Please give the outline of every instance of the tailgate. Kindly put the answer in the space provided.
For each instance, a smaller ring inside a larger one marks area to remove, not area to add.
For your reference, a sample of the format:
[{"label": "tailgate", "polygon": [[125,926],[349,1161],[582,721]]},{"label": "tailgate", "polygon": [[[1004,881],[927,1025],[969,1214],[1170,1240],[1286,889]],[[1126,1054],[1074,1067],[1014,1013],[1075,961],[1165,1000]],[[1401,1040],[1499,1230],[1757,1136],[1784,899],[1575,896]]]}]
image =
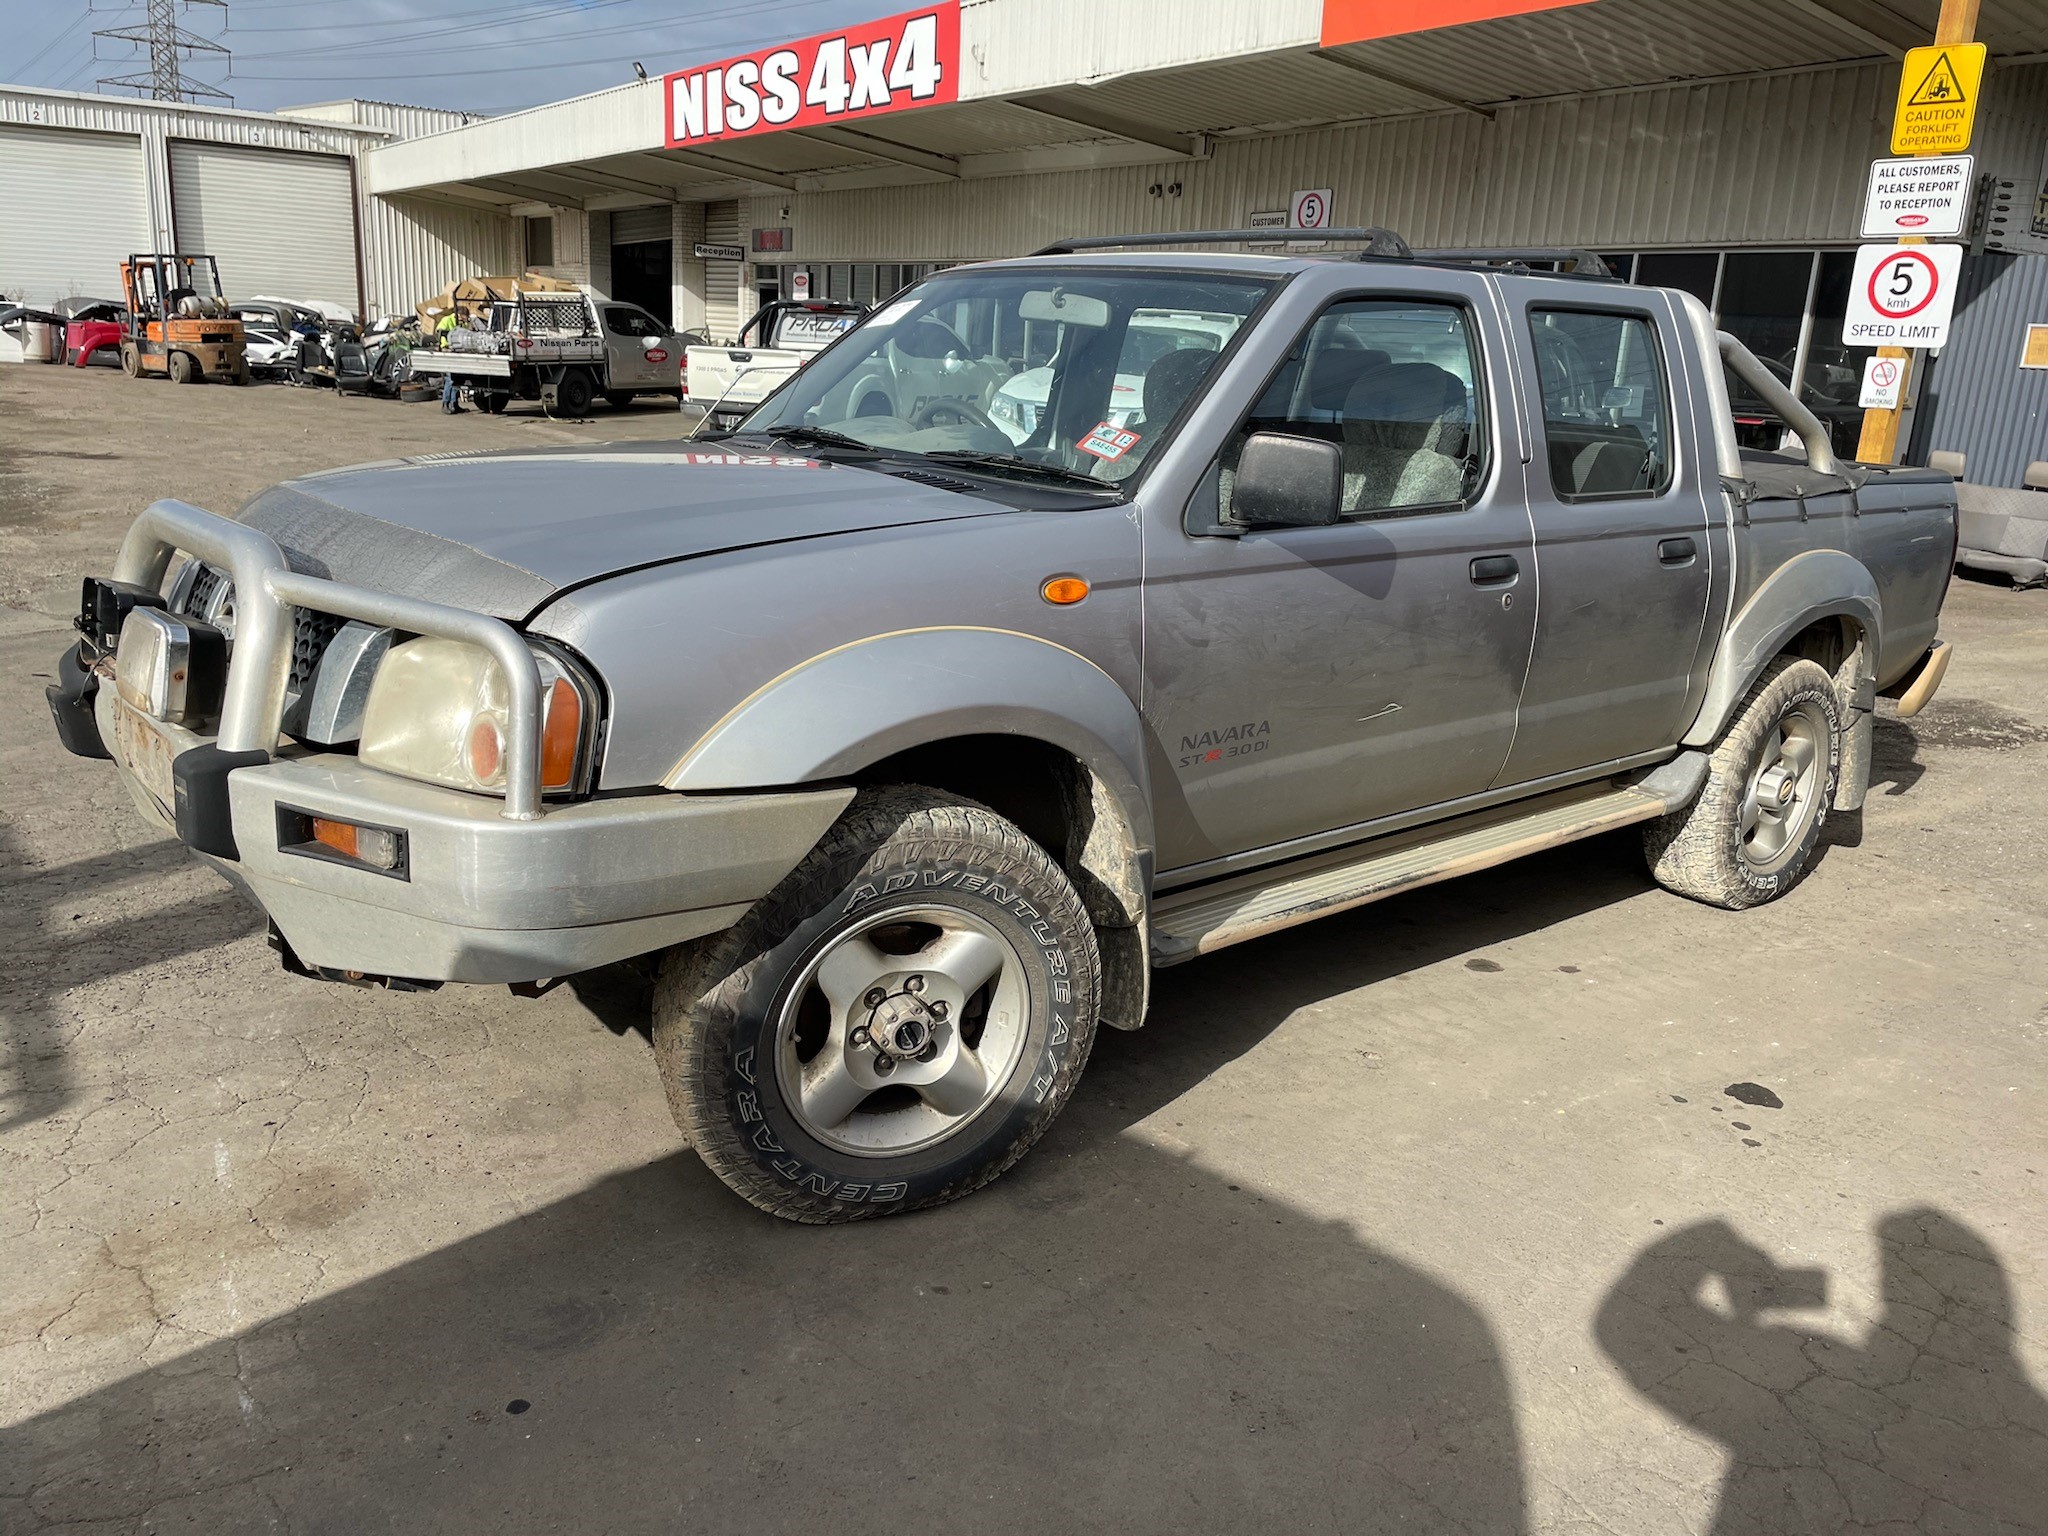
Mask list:
[{"label": "tailgate", "polygon": [[417,350],[410,354],[413,373],[431,373],[506,378],[511,375],[511,360],[505,357],[486,354],[442,353]]}]

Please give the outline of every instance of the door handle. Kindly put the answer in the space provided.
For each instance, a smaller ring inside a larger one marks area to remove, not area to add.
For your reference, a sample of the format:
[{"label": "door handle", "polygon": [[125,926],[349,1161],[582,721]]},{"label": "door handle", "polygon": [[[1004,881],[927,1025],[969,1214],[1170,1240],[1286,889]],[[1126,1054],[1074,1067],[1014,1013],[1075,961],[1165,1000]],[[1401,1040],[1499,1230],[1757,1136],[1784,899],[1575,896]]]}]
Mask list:
[{"label": "door handle", "polygon": [[1513,555],[1493,555],[1474,558],[1470,564],[1470,578],[1475,585],[1496,585],[1514,580],[1519,575],[1519,563]]},{"label": "door handle", "polygon": [[1661,540],[1658,546],[1658,558],[1664,565],[1684,565],[1696,557],[1696,545],[1691,537],[1675,537]]}]

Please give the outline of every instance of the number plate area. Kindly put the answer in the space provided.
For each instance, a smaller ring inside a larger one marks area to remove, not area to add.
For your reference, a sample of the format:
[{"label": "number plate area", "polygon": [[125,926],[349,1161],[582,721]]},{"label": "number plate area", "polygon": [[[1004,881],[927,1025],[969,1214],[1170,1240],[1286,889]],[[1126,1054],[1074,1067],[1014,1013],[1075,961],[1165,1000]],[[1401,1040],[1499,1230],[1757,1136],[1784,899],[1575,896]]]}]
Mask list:
[{"label": "number plate area", "polygon": [[161,723],[117,697],[114,705],[115,751],[119,761],[159,805],[167,817],[173,816],[175,795],[171,767],[173,759],[182,748],[170,739]]}]

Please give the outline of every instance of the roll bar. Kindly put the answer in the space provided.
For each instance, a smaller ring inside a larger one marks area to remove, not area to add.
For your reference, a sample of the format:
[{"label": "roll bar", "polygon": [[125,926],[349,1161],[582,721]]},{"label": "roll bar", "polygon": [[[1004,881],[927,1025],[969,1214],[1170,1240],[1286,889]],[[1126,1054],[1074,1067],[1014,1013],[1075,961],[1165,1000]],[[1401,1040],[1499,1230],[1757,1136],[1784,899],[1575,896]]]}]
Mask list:
[{"label": "roll bar", "polygon": [[1720,356],[1726,367],[1750,387],[1801,438],[1809,467],[1817,473],[1840,478],[1845,473],[1834,452],[1828,429],[1773,372],[1762,364],[1743,343],[1726,331],[1717,331]]}]

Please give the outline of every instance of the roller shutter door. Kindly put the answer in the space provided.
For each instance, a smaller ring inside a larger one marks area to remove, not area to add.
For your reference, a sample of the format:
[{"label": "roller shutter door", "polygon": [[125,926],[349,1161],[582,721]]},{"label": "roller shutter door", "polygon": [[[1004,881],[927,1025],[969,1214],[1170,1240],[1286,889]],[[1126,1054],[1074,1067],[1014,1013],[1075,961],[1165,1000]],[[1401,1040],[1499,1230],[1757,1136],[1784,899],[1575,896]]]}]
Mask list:
[{"label": "roller shutter door", "polygon": [[[729,342],[735,339],[740,325],[748,316],[740,314],[740,282],[743,263],[708,257],[705,261],[706,328],[713,341]],[[705,241],[713,245],[742,246],[739,205],[736,201],[708,203],[705,208]]]},{"label": "roller shutter door", "polygon": [[349,166],[345,158],[174,139],[169,146],[173,210],[180,252],[213,254],[230,298],[258,294],[339,304],[353,312],[359,308],[354,210]]},{"label": "roller shutter door", "polygon": [[146,183],[141,145],[137,137],[0,124],[0,294],[43,305],[74,295],[119,298],[121,261],[150,245]]},{"label": "roller shutter door", "polygon": [[672,240],[672,210],[669,204],[616,210],[611,215],[611,243],[616,245],[665,241]]}]

